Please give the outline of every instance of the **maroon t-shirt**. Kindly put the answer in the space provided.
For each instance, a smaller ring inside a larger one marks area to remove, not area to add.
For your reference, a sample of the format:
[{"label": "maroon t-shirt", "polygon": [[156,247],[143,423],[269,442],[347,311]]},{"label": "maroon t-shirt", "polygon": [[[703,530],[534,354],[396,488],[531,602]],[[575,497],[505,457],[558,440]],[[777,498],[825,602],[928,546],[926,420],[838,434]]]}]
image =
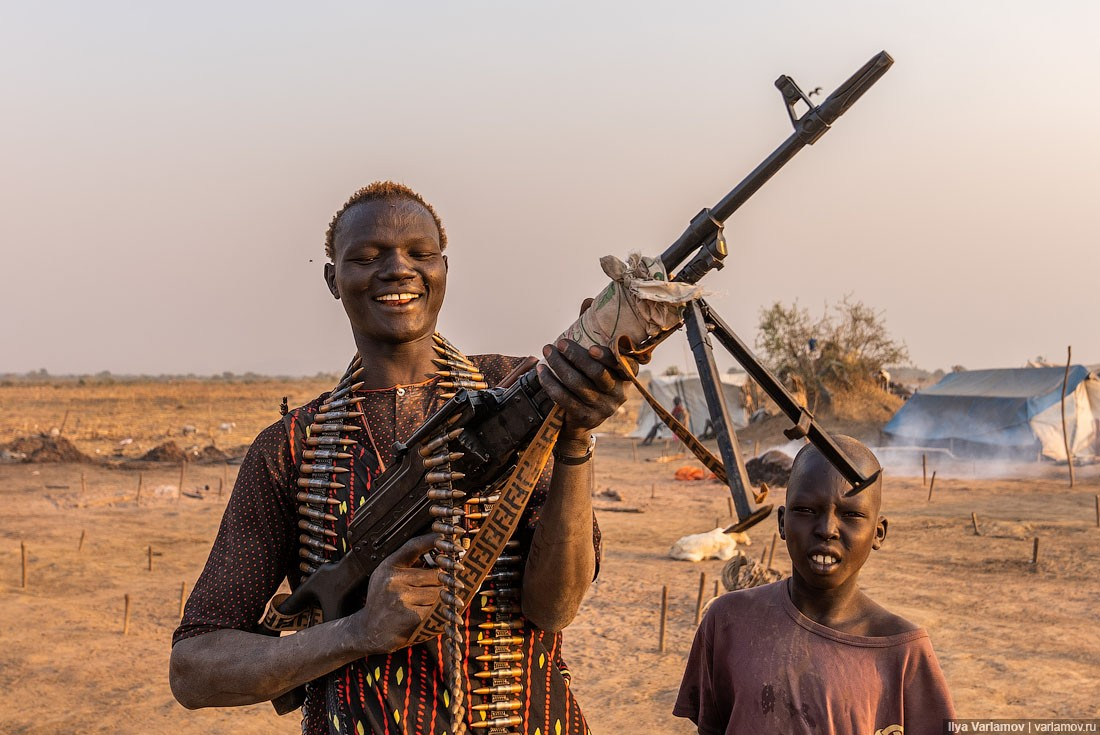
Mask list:
[{"label": "maroon t-shirt", "polygon": [[927,633],[922,629],[889,636],[875,637],[847,634],[824,626],[803,615],[790,599],[786,580],[724,595],[712,604],[696,634],[673,714],[693,720],[702,735],[941,735],[945,719],[954,717],[954,705]]}]

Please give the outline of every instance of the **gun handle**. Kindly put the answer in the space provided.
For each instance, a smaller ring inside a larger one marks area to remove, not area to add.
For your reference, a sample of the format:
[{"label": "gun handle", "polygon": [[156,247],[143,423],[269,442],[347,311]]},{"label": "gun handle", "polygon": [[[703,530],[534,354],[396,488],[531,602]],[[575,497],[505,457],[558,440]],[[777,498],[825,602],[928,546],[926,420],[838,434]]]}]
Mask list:
[{"label": "gun handle", "polygon": [[281,716],[288,714],[300,708],[304,703],[306,693],[304,684],[282,695],[271,700],[273,706],[277,714]]}]

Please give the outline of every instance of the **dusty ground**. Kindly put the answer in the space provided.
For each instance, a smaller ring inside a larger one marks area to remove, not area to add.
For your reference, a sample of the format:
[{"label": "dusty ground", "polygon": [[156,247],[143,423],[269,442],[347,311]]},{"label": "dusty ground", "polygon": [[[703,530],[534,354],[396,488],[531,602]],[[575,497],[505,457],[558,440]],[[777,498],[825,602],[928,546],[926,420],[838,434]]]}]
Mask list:
[{"label": "dusty ground", "polygon": [[[0,733],[291,733],[299,730],[295,717],[277,718],[268,705],[190,713],[175,703],[167,686],[169,639],[179,614],[181,584],[189,590],[205,560],[225,501],[216,488],[237,469],[226,465],[188,465],[184,482],[186,491],[203,496],[177,498],[178,465],[144,468],[141,502],[135,502],[139,471],[86,465],[0,465],[0,619]],[[1027,464],[1008,469],[1007,479],[966,479],[982,465],[931,463],[938,476],[930,504],[917,467],[914,476],[888,474],[884,509],[892,521],[886,547],[873,556],[861,580],[878,601],[929,629],[961,714],[968,717],[1095,717],[1100,715],[1100,529],[1096,525],[1095,497],[1100,491],[1100,467],[1082,468],[1075,489],[1068,489],[1064,469]],[[576,691],[594,732],[693,732],[690,725],[669,716],[693,630],[700,572],[710,591],[723,562],[681,563],[665,557],[669,544],[682,535],[708,530],[728,520],[726,490],[711,482],[673,482],[671,473],[680,463],[651,463],[662,447],[634,449],[629,439],[608,437],[601,440],[595,470],[598,489],[613,488],[624,496],[623,501],[598,500],[606,550],[602,572],[565,640]],[[211,415],[208,425],[230,420],[253,431],[272,420],[285,386],[271,385],[239,400],[257,408],[216,414],[197,391],[183,402],[168,396],[160,409],[134,409],[161,433],[141,438],[147,448],[169,435],[182,411]],[[666,653],[656,652],[661,585],[668,585],[670,604]],[[77,437],[81,449],[108,453],[118,431],[104,419],[97,439]],[[55,401],[36,417],[30,400],[20,421],[56,426],[63,411]],[[766,551],[773,537],[773,518],[751,531],[753,555]],[[27,549],[28,587],[21,588],[20,542]],[[131,598],[129,633],[122,635],[125,594]],[[774,565],[786,573],[790,566],[781,545]],[[1040,538],[1039,565],[1030,564],[1035,536]],[[298,384],[301,400],[321,389]],[[974,535],[970,513],[975,512],[984,535]]]}]

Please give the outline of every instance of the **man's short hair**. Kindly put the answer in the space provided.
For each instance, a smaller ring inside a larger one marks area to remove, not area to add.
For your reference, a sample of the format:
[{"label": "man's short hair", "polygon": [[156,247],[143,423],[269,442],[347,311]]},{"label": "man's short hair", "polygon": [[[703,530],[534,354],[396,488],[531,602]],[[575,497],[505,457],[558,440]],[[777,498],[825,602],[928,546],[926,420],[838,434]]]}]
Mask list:
[{"label": "man's short hair", "polygon": [[404,184],[391,181],[376,181],[356,191],[336,213],[331,220],[325,236],[325,254],[330,260],[334,260],[334,240],[335,232],[339,219],[348,209],[357,204],[365,202],[392,199],[404,199],[417,203],[426,209],[433,219],[438,230],[441,250],[445,249],[447,243],[446,232],[438,215],[432,206],[418,193]]}]

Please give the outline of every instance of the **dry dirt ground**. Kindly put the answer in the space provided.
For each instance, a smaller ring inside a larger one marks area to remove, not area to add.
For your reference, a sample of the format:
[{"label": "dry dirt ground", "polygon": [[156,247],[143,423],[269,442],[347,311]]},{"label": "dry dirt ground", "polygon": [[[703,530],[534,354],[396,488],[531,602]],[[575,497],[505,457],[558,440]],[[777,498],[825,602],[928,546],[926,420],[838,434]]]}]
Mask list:
[{"label": "dry dirt ground", "polygon": [[[296,717],[278,718],[268,705],[188,712],[174,702],[167,684],[168,642],[179,615],[181,584],[189,592],[210,547],[226,497],[217,493],[219,481],[233,481],[235,466],[188,464],[183,489],[202,498],[178,495],[179,466],[149,466],[141,471],[142,498],[136,503],[139,470],[87,464],[48,465],[0,464],[0,689],[0,733],[297,733]],[[1004,479],[967,479],[983,465],[931,463],[938,474],[931,503],[919,469],[887,474],[884,509],[892,524],[885,548],[873,555],[862,577],[863,586],[882,604],[929,629],[962,717],[1097,717],[1100,713],[1100,537],[1095,504],[1100,488],[1100,467],[1081,468],[1075,489],[1068,489],[1064,469],[1026,465],[1003,469]],[[594,733],[631,732],[690,733],[692,726],[669,716],[693,633],[700,572],[710,595],[724,562],[689,563],[667,559],[668,546],[679,537],[729,522],[726,491],[714,482],[674,482],[673,469],[687,462],[654,463],[664,447],[634,448],[629,438],[603,437],[595,464],[596,490],[616,489],[623,500],[596,499],[606,547],[601,574],[564,638],[577,694]],[[752,555],[765,553],[773,538],[774,516],[750,531]],[[661,586],[670,590],[666,652],[657,652]],[[264,420],[228,415],[210,418],[260,426],[274,418],[278,399],[262,401]],[[773,565],[787,573],[790,564],[780,544]],[[27,549],[27,587],[22,586],[20,543]],[[130,598],[129,630],[123,636],[125,596]],[[1034,537],[1040,538],[1038,565],[1031,564]],[[41,425],[58,421],[54,405]],[[166,428],[175,422],[162,417],[149,422]],[[970,513],[976,513],[982,536],[974,533]]]}]

